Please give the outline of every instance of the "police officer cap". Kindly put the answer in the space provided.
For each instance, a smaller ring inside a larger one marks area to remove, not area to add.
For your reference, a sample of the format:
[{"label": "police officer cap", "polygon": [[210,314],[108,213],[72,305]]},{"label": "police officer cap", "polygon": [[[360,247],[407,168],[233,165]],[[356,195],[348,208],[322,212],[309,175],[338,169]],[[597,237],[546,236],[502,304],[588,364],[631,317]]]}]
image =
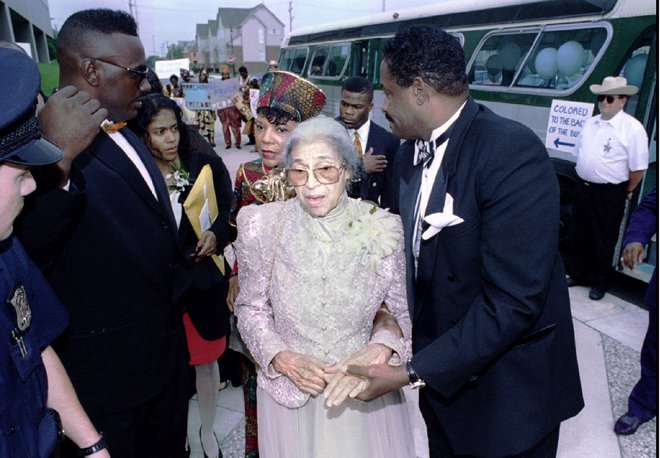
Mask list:
[{"label": "police officer cap", "polygon": [[41,80],[37,65],[27,54],[14,49],[0,48],[0,85],[3,89],[3,100],[0,106],[0,165],[4,162],[26,166],[36,166],[50,164],[62,159],[63,151],[42,137],[38,121],[36,117],[36,99],[40,86]]}]

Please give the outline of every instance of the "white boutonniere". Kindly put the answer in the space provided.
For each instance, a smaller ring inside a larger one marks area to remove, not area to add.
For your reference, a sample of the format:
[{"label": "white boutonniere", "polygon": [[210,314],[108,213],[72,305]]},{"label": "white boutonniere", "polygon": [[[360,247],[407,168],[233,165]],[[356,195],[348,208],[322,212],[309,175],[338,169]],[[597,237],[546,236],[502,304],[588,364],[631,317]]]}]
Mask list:
[{"label": "white boutonniere", "polygon": [[189,172],[181,165],[176,165],[172,164],[171,168],[172,172],[166,176],[167,180],[172,182],[169,187],[169,189],[175,190],[181,193],[183,193],[186,187],[191,185],[192,183]]},{"label": "white boutonniere", "polygon": [[465,221],[461,218],[453,213],[453,198],[448,192],[445,198],[443,211],[425,216],[424,220],[431,226],[426,229],[422,235],[423,240],[428,240],[440,232],[444,227],[457,225]]}]

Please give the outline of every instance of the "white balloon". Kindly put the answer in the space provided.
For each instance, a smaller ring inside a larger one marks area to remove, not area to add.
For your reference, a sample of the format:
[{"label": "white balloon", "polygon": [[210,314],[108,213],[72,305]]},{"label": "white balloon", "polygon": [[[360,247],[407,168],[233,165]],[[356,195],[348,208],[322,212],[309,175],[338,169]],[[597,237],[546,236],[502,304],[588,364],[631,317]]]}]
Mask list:
[{"label": "white balloon", "polygon": [[557,60],[556,62],[557,50],[554,48],[545,48],[538,53],[535,59],[535,67],[538,74],[542,79],[548,80],[555,77],[557,72]]},{"label": "white balloon", "polygon": [[557,67],[559,72],[564,75],[572,75],[578,71],[581,67],[585,57],[584,49],[581,44],[575,41],[568,41],[560,46],[557,52]]},{"label": "white balloon", "polygon": [[625,65],[623,72],[623,74],[628,81],[628,85],[632,85],[640,88],[643,82],[643,77],[648,55],[646,54],[638,54],[629,59]]},{"label": "white balloon", "polygon": [[518,44],[514,42],[509,42],[504,44],[500,50],[499,53],[502,58],[503,65],[503,69],[508,70],[514,70],[519,61],[521,56],[521,52],[520,48]]},{"label": "white balloon", "polygon": [[493,82],[496,76],[500,73],[503,67],[503,64],[501,56],[497,54],[492,54],[487,60],[485,64],[487,72],[490,77]]}]

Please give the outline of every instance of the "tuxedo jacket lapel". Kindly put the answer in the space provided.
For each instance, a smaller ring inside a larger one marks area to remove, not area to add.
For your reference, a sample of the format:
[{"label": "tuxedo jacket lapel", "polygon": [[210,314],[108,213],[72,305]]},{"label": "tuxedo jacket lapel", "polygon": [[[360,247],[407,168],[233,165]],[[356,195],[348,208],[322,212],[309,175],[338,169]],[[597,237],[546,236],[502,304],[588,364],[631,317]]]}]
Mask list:
[{"label": "tuxedo jacket lapel", "polygon": [[177,233],[176,224],[169,200],[169,196],[162,175],[156,166],[152,158],[146,149],[131,132],[124,136],[133,147],[146,167],[154,186],[158,200],[155,198],[144,179],[134,164],[117,144],[106,134],[101,133],[96,139],[97,147],[93,149],[94,153],[98,160],[118,174],[151,209],[167,219],[172,234],[176,237]]},{"label": "tuxedo jacket lapel", "polygon": [[[463,141],[467,129],[478,110],[478,106],[472,99],[468,99],[459,118],[455,121],[440,168],[436,177],[426,209],[424,216],[443,211],[447,192],[450,188],[451,181],[456,171]],[[442,235],[442,231],[428,240],[422,240],[420,244],[420,252],[416,279],[416,283],[427,285],[433,283],[435,260],[440,251],[439,245]],[[423,296],[429,293],[429,288],[420,288],[419,292],[415,291],[417,303],[426,303]],[[421,315],[421,307],[414,308],[413,321]]]},{"label": "tuxedo jacket lapel", "polygon": [[399,190],[399,199],[398,206],[404,229],[406,264],[407,292],[409,309],[412,317],[414,305],[414,280],[415,276],[414,267],[414,260],[412,246],[412,241],[414,236],[415,224],[414,216],[416,199],[420,189],[422,173],[422,165],[414,166],[413,162],[414,142],[406,142],[401,147],[397,155],[397,160],[400,167]]}]

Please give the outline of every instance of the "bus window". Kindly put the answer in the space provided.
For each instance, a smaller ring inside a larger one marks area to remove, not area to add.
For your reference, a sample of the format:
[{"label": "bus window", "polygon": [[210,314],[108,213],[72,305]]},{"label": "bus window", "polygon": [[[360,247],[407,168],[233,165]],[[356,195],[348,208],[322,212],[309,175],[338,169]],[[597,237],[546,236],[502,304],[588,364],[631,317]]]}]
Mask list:
[{"label": "bus window", "polygon": [[378,47],[370,45],[369,52],[369,62],[371,62],[371,69],[370,74],[366,77],[369,79],[375,84],[378,85],[380,82],[380,67],[383,55],[383,51]]},{"label": "bus window", "polygon": [[497,31],[487,35],[475,51],[468,70],[468,82],[482,91],[491,88],[534,88],[564,91],[577,88],[582,81],[590,74],[607,44],[608,30],[605,25],[591,24],[577,24],[571,27],[563,25],[535,28]]},{"label": "bus window", "polygon": [[333,77],[338,77],[343,71],[348,59],[350,46],[347,42],[343,44],[336,44],[331,46],[328,56],[327,63],[322,76]]},{"label": "bus window", "polygon": [[521,63],[529,51],[538,35],[537,30],[525,33],[513,32],[490,35],[476,53],[468,74],[469,83],[475,85],[498,86],[510,86],[516,73],[520,68]]},{"label": "bus window", "polygon": [[323,68],[325,64],[327,55],[328,54],[329,46],[325,45],[320,45],[315,50],[312,58],[312,62],[307,74],[311,76],[321,76],[323,72]]},{"label": "bus window", "polygon": [[289,48],[284,50],[282,54],[281,64],[280,65],[282,70],[289,71],[297,74],[301,74],[303,70],[307,58],[308,52],[308,47],[300,47],[298,48]]},{"label": "bus window", "polygon": [[[637,40],[627,54],[617,74],[626,78],[629,84],[637,87],[641,92],[643,88],[645,74],[649,55],[651,47],[655,38],[655,32],[652,28],[648,28]],[[632,115],[642,119],[641,113],[637,113],[637,107],[639,100],[639,93],[629,97],[625,107],[625,111]]]},{"label": "bus window", "polygon": [[368,53],[367,49],[368,45],[366,42],[355,42],[352,46],[351,53],[350,66],[350,70],[347,76],[358,76],[367,77]]},{"label": "bus window", "polygon": [[607,31],[603,28],[577,28],[569,30],[547,30],[542,32],[535,48],[529,56],[522,71],[514,85],[518,87],[540,87],[561,90],[569,89],[577,85],[593,69],[595,60],[606,41]]},{"label": "bus window", "polygon": [[290,71],[299,75],[301,74],[304,68],[307,59],[308,53],[308,48],[297,48],[291,64],[291,68]]}]

